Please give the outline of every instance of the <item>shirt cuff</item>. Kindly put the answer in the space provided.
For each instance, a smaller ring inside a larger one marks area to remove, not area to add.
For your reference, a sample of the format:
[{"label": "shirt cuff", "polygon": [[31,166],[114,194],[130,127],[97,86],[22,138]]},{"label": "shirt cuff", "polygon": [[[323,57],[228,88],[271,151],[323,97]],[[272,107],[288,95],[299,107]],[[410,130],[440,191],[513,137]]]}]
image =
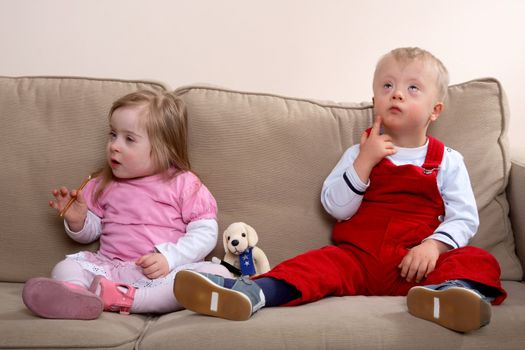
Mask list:
[{"label": "shirt cuff", "polygon": [[366,184],[360,179],[352,165],[343,175],[343,178],[348,187],[355,193],[359,195],[363,195],[370,184],[370,180]]},{"label": "shirt cuff", "polygon": [[449,234],[443,231],[436,231],[431,235],[423,240],[424,241],[431,239],[439,241],[446,244],[452,248],[450,249],[455,249],[460,247],[457,241]]}]

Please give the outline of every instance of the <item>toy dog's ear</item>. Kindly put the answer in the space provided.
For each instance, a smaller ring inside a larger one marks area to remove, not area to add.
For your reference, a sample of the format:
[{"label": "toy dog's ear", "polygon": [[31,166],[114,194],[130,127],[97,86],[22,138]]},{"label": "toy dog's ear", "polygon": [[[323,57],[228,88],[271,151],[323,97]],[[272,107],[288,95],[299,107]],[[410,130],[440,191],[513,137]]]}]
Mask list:
[{"label": "toy dog's ear", "polygon": [[225,253],[227,253],[229,252],[228,245],[228,238],[229,234],[228,229],[226,229],[223,234],[223,245]]},{"label": "toy dog's ear", "polygon": [[247,232],[248,240],[248,244],[250,247],[254,247],[257,245],[258,241],[258,236],[254,228],[247,224],[244,224],[245,227]]}]

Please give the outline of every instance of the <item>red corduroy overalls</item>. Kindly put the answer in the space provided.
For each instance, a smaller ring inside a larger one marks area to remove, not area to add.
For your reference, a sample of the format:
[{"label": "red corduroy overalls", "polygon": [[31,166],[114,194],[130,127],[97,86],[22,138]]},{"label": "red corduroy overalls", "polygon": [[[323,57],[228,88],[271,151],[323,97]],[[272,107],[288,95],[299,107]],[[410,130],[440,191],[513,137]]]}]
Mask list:
[{"label": "red corduroy overalls", "polygon": [[[333,240],[336,245],[326,247],[299,255],[278,265],[269,272],[261,276],[277,278],[293,285],[301,293],[301,297],[287,304],[292,305],[315,301],[329,295],[343,296],[348,295],[406,295],[409,289],[419,283],[408,282],[400,276],[399,264],[410,248],[418,245],[437,228],[444,213],[444,204],[437,185],[437,173],[443,157],[444,145],[436,139],[429,137],[429,144],[425,162],[422,167],[411,165],[397,166],[387,159],[383,159],[373,170],[370,176],[370,185],[365,194],[361,206],[351,219],[336,224],[333,231]],[[469,246],[451,250],[440,255],[435,268],[419,285],[438,284],[450,279],[466,279],[499,289],[501,293],[492,303],[499,304],[507,297],[500,283],[500,266],[492,255],[479,248]]]}]

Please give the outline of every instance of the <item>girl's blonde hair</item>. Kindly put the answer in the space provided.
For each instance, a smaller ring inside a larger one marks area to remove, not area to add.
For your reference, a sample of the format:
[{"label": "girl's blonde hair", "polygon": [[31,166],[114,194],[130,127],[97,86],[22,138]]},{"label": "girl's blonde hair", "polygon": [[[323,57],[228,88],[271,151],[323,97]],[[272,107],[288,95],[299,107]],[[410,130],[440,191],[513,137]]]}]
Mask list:
[{"label": "girl's blonde hair", "polygon": [[[183,172],[191,170],[187,147],[187,113],[185,105],[182,99],[169,92],[157,92],[146,90],[141,90],[123,96],[114,102],[108,114],[109,121],[115,110],[124,107],[137,107],[142,109],[143,122],[151,145],[151,154],[157,173],[165,174],[168,179]],[[115,179],[110,167],[107,163],[100,173],[102,179],[96,192],[95,199],[98,199],[109,183]],[[171,172],[166,171],[173,168],[177,171]]]},{"label": "girl's blonde hair", "polygon": [[438,98],[441,102],[445,99],[449,83],[449,74],[447,69],[443,63],[439,59],[429,52],[418,47],[404,47],[400,48],[397,48],[382,56],[376,67],[376,71],[386,57],[393,57],[398,62],[406,63],[418,59],[429,64],[435,68],[437,73],[437,80],[436,85],[438,93]]}]

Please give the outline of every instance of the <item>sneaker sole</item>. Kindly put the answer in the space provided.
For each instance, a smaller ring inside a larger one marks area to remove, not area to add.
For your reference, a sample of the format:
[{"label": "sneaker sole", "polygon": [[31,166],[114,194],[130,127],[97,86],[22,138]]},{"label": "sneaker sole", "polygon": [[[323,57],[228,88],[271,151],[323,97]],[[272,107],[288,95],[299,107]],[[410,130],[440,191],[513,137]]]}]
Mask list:
[{"label": "sneaker sole", "polygon": [[480,298],[479,294],[465,288],[454,287],[444,290],[434,290],[423,287],[413,287],[409,292],[407,296],[407,304],[409,313],[416,317],[424,319],[438,324],[444,327],[460,332],[467,332],[475,330],[489,323],[491,316],[491,305]]},{"label": "sneaker sole", "polygon": [[98,318],[103,313],[103,302],[99,297],[86,290],[69,288],[62,282],[48,278],[33,278],[26,283],[23,290],[22,297],[24,303],[32,312],[41,317],[51,319],[63,319],[90,320]]},{"label": "sneaker sole", "polygon": [[214,283],[199,273],[188,270],[183,270],[176,273],[174,284],[174,294],[177,300],[181,305],[190,310],[202,314],[237,321],[243,321],[249,319],[252,313],[252,307],[250,299],[240,292],[222,287]]}]

